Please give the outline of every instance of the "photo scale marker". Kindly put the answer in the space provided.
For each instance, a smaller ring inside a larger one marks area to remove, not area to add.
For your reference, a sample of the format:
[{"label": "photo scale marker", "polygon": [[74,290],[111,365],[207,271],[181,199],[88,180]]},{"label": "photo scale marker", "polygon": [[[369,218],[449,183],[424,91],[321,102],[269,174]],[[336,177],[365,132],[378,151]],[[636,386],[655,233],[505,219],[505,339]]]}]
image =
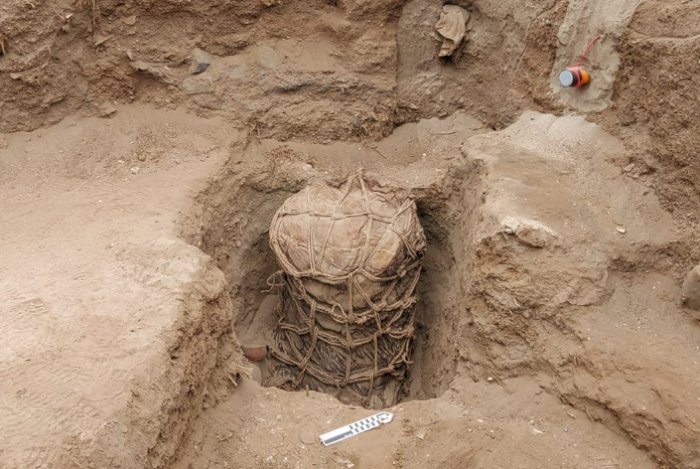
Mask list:
[{"label": "photo scale marker", "polygon": [[393,414],[389,412],[381,412],[373,415],[320,435],[321,441],[326,447],[359,434],[373,429],[387,423],[391,422],[393,418]]}]

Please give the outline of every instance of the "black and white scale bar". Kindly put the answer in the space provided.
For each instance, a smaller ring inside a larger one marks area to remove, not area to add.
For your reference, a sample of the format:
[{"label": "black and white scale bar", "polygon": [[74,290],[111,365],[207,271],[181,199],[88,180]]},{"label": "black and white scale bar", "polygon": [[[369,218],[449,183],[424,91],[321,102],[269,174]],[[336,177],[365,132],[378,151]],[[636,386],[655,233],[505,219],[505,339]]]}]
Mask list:
[{"label": "black and white scale bar", "polygon": [[383,424],[391,422],[393,418],[393,414],[389,412],[381,412],[320,435],[321,441],[326,447],[361,433],[378,427]]}]

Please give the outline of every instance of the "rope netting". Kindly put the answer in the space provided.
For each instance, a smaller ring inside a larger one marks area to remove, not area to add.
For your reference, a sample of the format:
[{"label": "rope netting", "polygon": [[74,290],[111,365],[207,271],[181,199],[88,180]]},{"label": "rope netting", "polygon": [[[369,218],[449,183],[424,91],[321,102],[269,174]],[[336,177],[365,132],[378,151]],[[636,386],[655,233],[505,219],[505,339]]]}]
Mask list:
[{"label": "rope netting", "polygon": [[292,390],[309,389],[335,394],[343,401],[373,407],[391,406],[399,400],[410,360],[416,300],[415,292],[426,242],[414,202],[407,194],[356,174],[340,184],[314,184],[289,198],[274,216],[270,230],[270,245],[283,269],[272,277],[271,283],[280,289],[280,302],[277,308],[278,320],[274,333],[275,343],[271,350],[269,384]]}]

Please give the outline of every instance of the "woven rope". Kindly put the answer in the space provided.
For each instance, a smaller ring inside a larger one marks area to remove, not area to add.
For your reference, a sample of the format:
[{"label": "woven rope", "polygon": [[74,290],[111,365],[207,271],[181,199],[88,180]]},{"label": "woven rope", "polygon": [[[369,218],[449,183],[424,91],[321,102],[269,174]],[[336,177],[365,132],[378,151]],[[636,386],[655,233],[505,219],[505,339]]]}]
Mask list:
[{"label": "woven rope", "polygon": [[[328,392],[336,391],[342,400],[367,406],[385,406],[394,404],[398,399],[410,360],[416,299],[415,292],[420,273],[425,241],[417,216],[414,202],[356,174],[348,179],[338,190],[339,197],[331,210],[320,201],[311,199],[309,190],[281,208],[275,216],[270,229],[270,244],[283,270],[270,277],[270,285],[279,287],[281,294],[275,336],[275,346],[271,349],[272,367],[270,383],[289,389],[311,389]],[[350,235],[333,229],[338,221],[364,217],[361,248],[354,266],[342,266],[343,259],[328,259],[328,253],[337,236]],[[301,269],[290,260],[280,241],[286,228],[287,217],[306,217],[303,221],[309,223],[305,249],[309,256],[308,267]],[[402,243],[384,272],[371,271],[366,266],[386,237],[392,232]],[[362,209],[344,214],[344,204],[351,195],[354,199],[352,207],[362,200]],[[392,217],[382,216],[371,210],[379,201],[385,204],[379,208],[395,211]],[[318,219],[332,220],[322,237],[317,237]],[[322,270],[323,265],[331,265],[337,270],[349,267],[346,274],[330,274]],[[318,298],[318,289],[310,288],[312,281],[325,285],[327,297]],[[363,286],[369,283],[379,287],[380,294],[371,295]],[[344,304],[334,300],[336,293],[347,300]],[[301,199],[305,210],[295,209]],[[383,193],[372,192],[371,184]],[[372,246],[373,234],[376,244]]]}]

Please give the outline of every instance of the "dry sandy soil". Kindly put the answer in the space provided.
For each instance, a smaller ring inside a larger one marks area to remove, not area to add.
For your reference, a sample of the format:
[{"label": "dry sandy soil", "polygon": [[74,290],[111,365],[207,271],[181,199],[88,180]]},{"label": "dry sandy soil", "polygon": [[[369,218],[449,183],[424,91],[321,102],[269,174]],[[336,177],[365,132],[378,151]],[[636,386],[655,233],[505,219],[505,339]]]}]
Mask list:
[{"label": "dry sandy soil", "polygon": [[[700,2],[693,0],[454,0],[471,13],[465,42],[450,60],[438,59],[434,27],[443,2],[431,0],[199,0],[5,0],[0,6],[0,450],[0,468],[384,468],[388,467],[511,468],[700,468],[700,314],[680,304],[682,278],[700,259],[700,174],[697,105],[700,100]],[[329,448],[319,444],[319,434],[373,413],[315,392],[291,392],[260,386],[260,366],[243,358],[239,342],[257,328],[255,312],[265,296],[266,278],[278,268],[266,242],[269,222],[282,201],[311,181],[349,173],[361,168],[393,181],[413,193],[429,243],[421,282],[414,357],[407,391],[390,424]],[[574,62],[594,34],[602,35],[585,62],[594,79],[584,90],[563,90],[556,84],[560,68]],[[196,75],[196,47],[209,54],[207,69]]]}]

